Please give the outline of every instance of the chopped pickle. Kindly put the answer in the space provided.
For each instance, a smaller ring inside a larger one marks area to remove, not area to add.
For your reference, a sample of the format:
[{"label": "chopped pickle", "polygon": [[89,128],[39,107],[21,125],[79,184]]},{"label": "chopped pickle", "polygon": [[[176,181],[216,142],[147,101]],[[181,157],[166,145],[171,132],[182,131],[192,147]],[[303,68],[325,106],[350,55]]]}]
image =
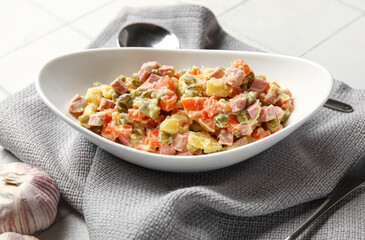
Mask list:
[{"label": "chopped pickle", "polygon": [[237,119],[240,123],[244,123],[249,122],[247,121],[251,118],[246,109],[245,109],[241,110],[241,111],[237,113],[236,117]]},{"label": "chopped pickle", "polygon": [[200,132],[205,130],[204,129],[199,123],[194,120],[192,124],[189,126],[189,130],[196,132]]},{"label": "chopped pickle", "polygon": [[256,97],[256,93],[252,91],[251,91],[247,93],[246,98],[247,99],[246,106],[247,107],[251,105],[257,100]]},{"label": "chopped pickle", "polygon": [[129,118],[127,113],[119,113],[116,118],[116,120],[117,124],[121,125],[128,124],[129,122]]},{"label": "chopped pickle", "polygon": [[173,141],[175,136],[176,135],[172,134],[162,131],[160,131],[158,136],[159,138],[159,140],[161,144],[166,146],[167,145],[171,144]]},{"label": "chopped pickle", "polygon": [[281,125],[279,120],[277,119],[278,118],[274,119],[270,121],[265,123],[266,128],[271,132],[275,132],[280,126]]},{"label": "chopped pickle", "polygon": [[285,123],[290,116],[291,114],[291,112],[287,110],[282,111],[284,112],[284,114],[281,120],[281,123]]},{"label": "chopped pickle", "polygon": [[222,113],[221,113],[217,114],[217,115],[213,117],[213,120],[216,126],[220,128],[224,128],[226,125],[229,119],[229,118],[228,114]]}]

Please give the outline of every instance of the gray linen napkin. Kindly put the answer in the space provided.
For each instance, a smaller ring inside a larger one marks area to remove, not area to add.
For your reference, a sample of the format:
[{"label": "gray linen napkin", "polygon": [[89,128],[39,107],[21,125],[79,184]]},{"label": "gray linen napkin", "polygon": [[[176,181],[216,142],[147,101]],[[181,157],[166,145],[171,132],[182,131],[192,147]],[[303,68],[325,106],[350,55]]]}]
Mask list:
[{"label": "gray linen napkin", "polygon": [[[330,97],[352,104],[356,111],[346,114],[324,108],[304,125],[287,138],[268,150],[244,162],[219,170],[202,173],[172,173],[149,170],[124,161],[95,146],[57,117],[42,101],[32,85],[3,101],[0,106],[0,143],[24,162],[42,167],[57,181],[64,199],[84,215],[92,239],[283,239],[322,201],[316,200],[328,194],[347,169],[365,152],[365,90],[354,90],[342,82],[336,81]],[[177,5],[149,8],[125,8],[90,46],[95,47],[116,47],[116,37],[119,30],[128,23],[145,21],[160,24],[176,34],[183,48],[207,48],[249,50],[255,49],[238,41],[225,33],[218,24],[214,15],[208,9],[194,5]],[[302,236],[306,239],[365,239],[365,192],[359,189],[331,211]]]}]

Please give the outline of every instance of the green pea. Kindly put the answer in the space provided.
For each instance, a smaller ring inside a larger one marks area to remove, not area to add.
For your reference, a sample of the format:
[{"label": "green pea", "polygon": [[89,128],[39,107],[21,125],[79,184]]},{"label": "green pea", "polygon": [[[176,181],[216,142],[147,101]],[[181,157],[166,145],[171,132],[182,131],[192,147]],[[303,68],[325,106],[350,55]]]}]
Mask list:
[{"label": "green pea", "polygon": [[126,82],[126,77],[127,76],[121,75],[118,77],[121,81]]},{"label": "green pea", "polygon": [[142,84],[137,74],[133,74],[131,78],[131,80],[132,84],[136,87],[138,87]]}]

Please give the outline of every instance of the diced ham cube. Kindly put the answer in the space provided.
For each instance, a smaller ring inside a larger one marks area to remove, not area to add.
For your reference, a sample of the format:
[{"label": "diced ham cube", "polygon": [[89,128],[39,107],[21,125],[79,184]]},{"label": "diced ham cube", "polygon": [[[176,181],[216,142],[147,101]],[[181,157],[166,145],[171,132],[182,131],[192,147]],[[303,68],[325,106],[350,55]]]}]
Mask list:
[{"label": "diced ham cube", "polygon": [[121,134],[118,136],[118,138],[124,145],[128,146],[132,146],[130,136],[125,135]]},{"label": "diced ham cube", "polygon": [[233,113],[238,112],[245,108],[246,106],[247,101],[246,97],[241,97],[233,99],[232,99],[230,103],[231,110]]},{"label": "diced ham cube", "polygon": [[148,62],[143,64],[138,74],[139,79],[142,83],[143,82],[148,79],[148,78],[151,74],[153,70],[158,68],[160,67],[158,63],[155,61],[153,62]]},{"label": "diced ham cube", "polygon": [[274,84],[272,84],[269,89],[264,99],[267,102],[271,104],[275,104],[279,99],[282,94],[282,93],[281,89]]},{"label": "diced ham cube", "polygon": [[163,76],[168,75],[166,76],[173,77],[175,75],[175,71],[173,66],[169,66],[163,65],[163,66],[159,68],[159,75]]},{"label": "diced ham cube", "polygon": [[242,124],[240,128],[240,131],[242,135],[250,135],[253,131],[253,126],[251,126],[247,124]]},{"label": "diced ham cube", "polygon": [[184,152],[179,153],[176,155],[181,156],[193,156],[193,155],[190,151],[186,151]]},{"label": "diced ham cube", "polygon": [[236,147],[242,146],[248,144],[248,141],[247,137],[243,137],[239,139],[233,143],[233,146]]},{"label": "diced ham cube", "polygon": [[256,100],[256,102],[247,108],[247,111],[252,119],[255,119],[258,113],[259,109],[259,100]]},{"label": "diced ham cube", "polygon": [[217,66],[214,70],[207,75],[208,79],[214,78],[219,79],[217,78],[222,78],[224,75],[224,70],[223,72],[222,68],[218,67]]},{"label": "diced ham cube", "polygon": [[240,69],[231,66],[227,71],[224,76],[223,79],[225,82],[234,88],[239,88],[239,87],[243,80],[246,75],[245,72]]},{"label": "diced ham cube", "polygon": [[100,101],[100,106],[99,104],[98,110],[101,110],[110,109],[114,108],[115,104],[114,101],[104,98],[103,97]]},{"label": "diced ham cube", "polygon": [[188,134],[186,133],[178,133],[176,136],[176,137],[172,143],[171,142],[171,146],[176,150],[179,151],[183,151],[187,148],[186,147],[188,140]]},{"label": "diced ham cube", "polygon": [[89,119],[88,124],[91,126],[101,126],[105,124],[106,122],[106,113],[104,112],[98,112],[94,114],[91,114]]},{"label": "diced ham cube", "polygon": [[148,82],[153,83],[159,81],[161,77],[155,74],[151,74],[147,80]]},{"label": "diced ham cube", "polygon": [[128,89],[127,85],[126,85],[119,77],[115,79],[110,85],[115,91],[116,92],[119,94],[124,94]]},{"label": "diced ham cube", "polygon": [[171,145],[167,145],[167,146],[162,145],[160,148],[160,154],[167,155],[176,155],[176,151]]},{"label": "diced ham cube", "polygon": [[219,142],[220,143],[222,144],[231,146],[233,143],[233,138],[234,138],[233,134],[228,131],[227,129],[223,128],[220,132],[218,136]]},{"label": "diced ham cube", "polygon": [[151,74],[147,80],[139,87],[139,90],[146,90],[154,88],[154,84],[156,81],[157,83],[160,78],[159,76],[155,74]]},{"label": "diced ham cube", "polygon": [[270,106],[266,106],[261,108],[260,116],[258,120],[261,122],[267,122],[273,120],[277,118],[277,119],[281,120],[284,114],[283,110],[279,107],[271,105]]},{"label": "diced ham cube", "polygon": [[269,84],[269,82],[259,78],[258,78],[254,80],[249,90],[250,91],[254,91],[259,93],[257,94],[259,94],[263,93],[268,86]]},{"label": "diced ham cube", "polygon": [[78,94],[76,94],[71,100],[71,102],[68,108],[68,111],[71,113],[81,113],[83,112],[85,107],[86,107],[87,103],[86,99]]}]

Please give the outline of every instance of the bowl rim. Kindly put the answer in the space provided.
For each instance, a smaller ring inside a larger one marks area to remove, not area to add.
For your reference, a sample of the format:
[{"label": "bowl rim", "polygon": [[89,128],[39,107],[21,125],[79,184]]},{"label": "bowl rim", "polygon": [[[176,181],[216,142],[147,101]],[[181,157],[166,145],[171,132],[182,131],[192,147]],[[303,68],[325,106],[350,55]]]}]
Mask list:
[{"label": "bowl rim", "polygon": [[109,140],[81,126],[72,120],[64,113],[57,108],[46,96],[46,94],[43,90],[41,76],[47,67],[57,61],[74,56],[82,54],[86,54],[96,52],[123,51],[135,51],[168,52],[202,52],[235,54],[240,53],[247,55],[260,55],[278,57],[284,57],[288,59],[307,63],[321,69],[327,74],[328,78],[327,87],[311,113],[298,121],[294,124],[285,127],[277,133],[291,131],[291,129],[299,127],[311,117],[319,111],[321,107],[326,102],[333,87],[333,78],[330,72],[320,64],[303,58],[280,54],[260,52],[250,51],[219,50],[213,49],[163,49],[134,47],[129,47],[127,48],[107,48],[87,49],[62,55],[52,59],[43,65],[38,72],[37,78],[35,82],[35,87],[43,102],[64,121],[70,126],[91,138],[95,138],[105,144],[110,144],[110,145],[148,157],[154,157],[158,156],[160,158],[172,160],[183,161],[188,159],[191,160],[203,160],[207,161],[211,158],[221,157],[227,155],[227,153],[235,153],[256,146],[269,139],[275,138],[278,134],[273,134],[264,138],[240,147],[213,153],[189,156],[166,155],[155,153],[151,153],[129,147]]}]

